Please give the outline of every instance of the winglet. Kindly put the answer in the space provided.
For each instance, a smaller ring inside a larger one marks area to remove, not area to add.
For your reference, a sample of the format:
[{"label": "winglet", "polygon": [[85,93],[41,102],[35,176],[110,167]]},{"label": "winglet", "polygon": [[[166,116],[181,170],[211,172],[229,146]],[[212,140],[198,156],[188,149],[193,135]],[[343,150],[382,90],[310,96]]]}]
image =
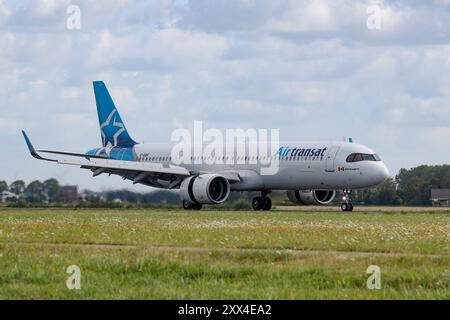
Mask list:
[{"label": "winglet", "polygon": [[25,131],[23,129],[22,132],[23,135],[28,148],[32,156],[33,154],[33,156],[37,155],[37,154],[32,144]]},{"label": "winglet", "polygon": [[36,151],[26,133],[23,129],[22,132],[22,133],[24,137],[26,143],[30,153],[34,158],[41,160],[52,161],[57,161],[55,160],[49,159],[41,157]]}]

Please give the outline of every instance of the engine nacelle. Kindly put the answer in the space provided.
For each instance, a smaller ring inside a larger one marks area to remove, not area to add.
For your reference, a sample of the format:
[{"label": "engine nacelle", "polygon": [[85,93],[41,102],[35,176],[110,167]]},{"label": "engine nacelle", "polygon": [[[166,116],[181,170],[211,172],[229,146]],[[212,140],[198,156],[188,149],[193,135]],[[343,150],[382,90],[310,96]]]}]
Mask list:
[{"label": "engine nacelle", "polygon": [[288,199],[292,202],[303,205],[326,205],[332,202],[336,195],[336,191],[328,190],[291,190],[287,192]]},{"label": "engine nacelle", "polygon": [[225,177],[215,174],[201,174],[203,175],[189,177],[183,180],[180,187],[180,197],[181,199],[193,204],[218,204],[224,202],[228,197],[230,193],[230,186],[228,181]]}]

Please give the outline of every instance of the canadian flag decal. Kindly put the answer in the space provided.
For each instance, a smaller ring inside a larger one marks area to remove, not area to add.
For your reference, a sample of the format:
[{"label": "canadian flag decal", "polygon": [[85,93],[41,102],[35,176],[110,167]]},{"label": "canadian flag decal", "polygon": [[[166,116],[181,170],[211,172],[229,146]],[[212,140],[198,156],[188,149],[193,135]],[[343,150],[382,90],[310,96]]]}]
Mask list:
[{"label": "canadian flag decal", "polygon": [[340,172],[341,171],[345,171],[345,167],[338,167],[338,171]]}]

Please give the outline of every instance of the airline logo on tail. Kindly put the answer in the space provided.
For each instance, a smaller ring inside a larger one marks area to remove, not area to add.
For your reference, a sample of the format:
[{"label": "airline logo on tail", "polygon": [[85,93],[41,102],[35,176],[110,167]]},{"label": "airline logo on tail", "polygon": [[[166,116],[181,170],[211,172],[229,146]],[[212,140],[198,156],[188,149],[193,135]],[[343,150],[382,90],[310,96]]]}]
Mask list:
[{"label": "airline logo on tail", "polygon": [[120,121],[117,121],[116,116],[117,111],[115,108],[109,115],[105,122],[100,125],[101,132],[103,144],[106,147],[114,147],[118,145],[118,138],[125,130],[124,124]]},{"label": "airline logo on tail", "polygon": [[105,85],[102,81],[96,81],[93,83],[97,109],[99,122],[103,147],[109,147],[107,148],[116,147],[127,148],[132,147],[137,144],[130,136],[125,126]]}]

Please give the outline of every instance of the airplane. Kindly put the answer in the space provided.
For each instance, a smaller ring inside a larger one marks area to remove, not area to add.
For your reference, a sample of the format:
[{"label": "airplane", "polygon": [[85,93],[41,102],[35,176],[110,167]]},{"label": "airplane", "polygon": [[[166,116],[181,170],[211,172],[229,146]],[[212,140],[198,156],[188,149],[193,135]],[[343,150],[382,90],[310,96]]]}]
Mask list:
[{"label": "airplane", "polygon": [[[22,132],[30,153],[34,158],[65,165],[73,165],[92,171],[94,177],[104,174],[120,175],[125,180],[130,180],[135,184],[141,184],[152,187],[178,190],[183,208],[187,210],[200,210],[204,204],[220,204],[227,200],[231,191],[259,191],[261,195],[253,198],[251,205],[254,210],[271,210],[272,202],[268,195],[274,190],[287,191],[288,200],[300,205],[327,205],[333,201],[338,191],[342,191],[341,211],[354,211],[351,196],[351,190],[373,187],[382,183],[389,177],[389,171],[378,155],[368,147],[350,141],[344,142],[280,142],[280,150],[263,160],[278,161],[278,169],[275,174],[263,175],[259,172],[262,165],[260,161],[247,161],[252,158],[247,154],[240,158],[235,154],[229,157],[223,156],[224,162],[208,163],[201,156],[200,162],[175,164],[171,156],[172,143],[162,144],[151,144],[137,143],[131,137],[103,81],[94,81],[93,84],[102,141],[102,147],[89,150],[85,153],[44,150],[36,150],[24,130]],[[68,157],[61,159],[48,158],[49,154]]]}]

